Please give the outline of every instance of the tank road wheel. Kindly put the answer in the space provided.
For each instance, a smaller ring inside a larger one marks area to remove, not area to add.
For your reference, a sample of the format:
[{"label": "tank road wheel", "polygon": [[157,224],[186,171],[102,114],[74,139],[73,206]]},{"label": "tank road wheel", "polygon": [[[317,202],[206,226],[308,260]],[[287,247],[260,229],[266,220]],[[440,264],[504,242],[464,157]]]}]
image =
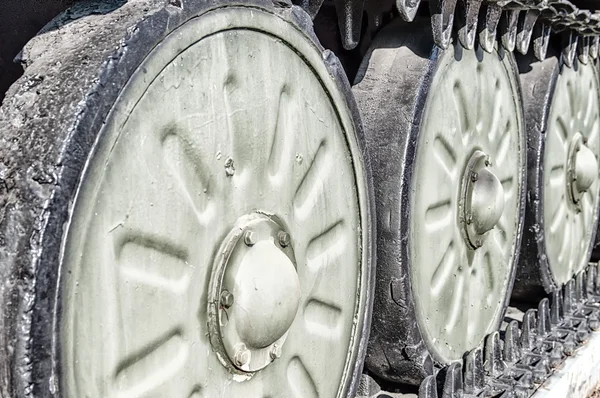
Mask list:
[{"label": "tank road wheel", "polygon": [[526,219],[526,230],[523,241],[523,256],[516,281],[516,293],[525,297],[532,284],[549,291],[563,285],[587,265],[594,242],[597,226],[599,201],[598,160],[600,153],[600,91],[595,63],[582,64],[576,60],[572,68],[561,66],[556,57],[550,57],[542,62],[531,63],[530,67],[522,67],[521,79],[523,88],[528,133],[529,155],[528,197]]},{"label": "tank road wheel", "polygon": [[10,374],[2,383],[4,396],[47,396],[48,391],[59,397],[353,397],[366,348],[371,306],[370,179],[363,160],[362,144],[349,87],[334,56],[320,48],[310,34],[310,19],[297,7],[257,2],[240,5],[195,1],[173,2],[161,7],[142,1],[130,2],[111,13],[83,17],[34,40],[27,49],[31,63],[2,110],[2,166],[4,211],[0,226],[2,277],[2,374]]},{"label": "tank road wheel", "polygon": [[367,356],[367,366],[379,376],[393,381],[417,383],[432,370],[433,363],[444,364],[461,359],[465,352],[477,346],[486,335],[499,327],[511,289],[522,227],[521,217],[524,210],[524,183],[525,153],[521,104],[517,73],[512,56],[462,50],[458,45],[443,51],[433,45],[426,28],[389,27],[378,36],[362,65],[354,92],[362,112],[369,150],[371,149],[377,213],[378,245],[378,275],[370,344]]}]

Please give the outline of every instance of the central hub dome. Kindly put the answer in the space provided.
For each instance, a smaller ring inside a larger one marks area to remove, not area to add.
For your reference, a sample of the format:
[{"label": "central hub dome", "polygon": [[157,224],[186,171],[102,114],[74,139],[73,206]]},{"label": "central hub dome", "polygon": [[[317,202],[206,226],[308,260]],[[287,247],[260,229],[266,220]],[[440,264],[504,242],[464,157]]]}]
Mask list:
[{"label": "central hub dome", "polygon": [[594,153],[586,144],[587,141],[581,133],[577,132],[571,140],[568,151],[566,180],[567,190],[572,207],[577,212],[581,212],[581,199],[585,193],[592,185],[598,177],[598,161]]},{"label": "central hub dome", "polygon": [[284,335],[291,325],[296,315],[300,298],[300,283],[294,266],[288,257],[271,240],[265,240],[257,243],[246,253],[239,266],[233,291],[236,309],[235,313],[236,327],[240,336],[247,346],[257,348],[264,348],[274,343]]},{"label": "central hub dome", "polygon": [[251,373],[261,370],[280,357],[289,331],[296,317],[302,294],[293,247],[294,241],[281,221],[276,217],[261,213],[253,213],[240,218],[223,241],[216,255],[211,276],[208,312],[211,343],[223,365],[233,372]]},{"label": "central hub dome", "polygon": [[493,172],[486,168],[484,168],[477,172],[477,177],[472,184],[470,213],[472,214],[472,221],[474,230],[481,236],[493,228],[499,221],[504,209],[504,190],[499,180]]},{"label": "central hub dome", "polygon": [[500,181],[491,169],[491,161],[488,155],[477,149],[468,161],[463,177],[460,203],[462,210],[459,215],[459,219],[463,232],[463,237],[474,250],[482,246],[487,232],[493,229],[500,220],[504,210],[504,190]]}]

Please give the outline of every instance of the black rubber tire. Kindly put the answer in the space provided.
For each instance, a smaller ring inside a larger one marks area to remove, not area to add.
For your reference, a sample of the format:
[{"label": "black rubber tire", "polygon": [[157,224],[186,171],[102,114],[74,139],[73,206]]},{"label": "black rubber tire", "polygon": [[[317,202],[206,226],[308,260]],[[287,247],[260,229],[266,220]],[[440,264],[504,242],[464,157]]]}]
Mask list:
[{"label": "black rubber tire", "polygon": [[[561,288],[554,279],[547,257],[546,242],[544,231],[544,214],[542,193],[544,173],[544,157],[546,137],[547,121],[557,80],[562,66],[566,68],[554,50],[549,47],[547,57],[542,61],[537,61],[531,52],[525,56],[520,54],[516,57],[519,69],[523,98],[527,137],[527,196],[521,254],[513,291],[513,298],[519,301],[528,302],[536,302],[554,290]],[[591,257],[596,240],[596,231],[593,231],[587,254],[587,259]],[[594,217],[598,218],[598,209]],[[575,64],[579,62],[576,57]]]},{"label": "black rubber tire", "polygon": [[543,156],[545,141],[546,122],[559,69],[559,60],[554,52],[549,48],[546,60],[536,63],[532,54],[522,55],[517,56],[517,60],[522,88],[527,136],[528,165],[527,180],[528,191],[526,204],[525,223],[521,248],[521,256],[513,290],[513,297],[519,300],[536,301],[545,296],[546,289],[556,288],[552,279],[547,259],[543,229],[543,213],[540,188],[543,180]]},{"label": "black rubber tire", "polygon": [[[102,137],[99,133],[118,96],[132,74],[152,49],[167,35],[187,21],[217,8],[229,6],[248,6],[286,20],[314,43],[338,88],[345,95],[355,123],[358,142],[364,154],[365,145],[357,110],[350,87],[339,61],[331,52],[323,49],[312,32],[312,22],[304,11],[288,3],[268,0],[233,1],[139,0],[130,2],[97,0],[77,4],[46,26],[24,49],[24,60],[28,66],[23,76],[12,86],[0,111],[0,281],[0,397],[62,397],[60,343],[57,337],[61,305],[60,271],[61,263],[61,248],[77,190],[87,162]],[[365,276],[368,282],[367,303],[358,348],[358,360],[347,386],[348,396],[354,396],[357,387],[368,340],[376,267],[370,266],[371,273]],[[374,209],[368,160],[365,154],[366,185],[369,195],[370,212]],[[373,260],[375,239],[363,248]]]},{"label": "black rubber tire", "polygon": [[[355,86],[353,90],[361,111],[373,170],[377,232],[377,275],[371,335],[364,365],[376,375],[390,381],[418,385],[422,379],[434,372],[434,361],[428,352],[416,324],[413,299],[411,294],[408,268],[407,231],[397,226],[407,221],[408,188],[405,184],[412,167],[415,151],[417,129],[410,125],[412,120],[419,119],[427,88],[416,84],[412,74],[401,73],[404,68],[410,68],[418,77],[426,74],[435,55],[429,54],[434,45],[427,25],[416,29],[411,26],[396,34],[394,43],[381,43],[382,47],[393,47],[408,46],[422,57],[411,59],[417,63],[405,66],[399,60],[392,65],[385,81],[373,82],[370,91],[362,90]],[[354,84],[362,82],[364,75],[363,62]],[[385,218],[383,208],[390,212],[391,217]],[[397,112],[388,112],[391,105]],[[364,59],[371,57],[369,51]]]},{"label": "black rubber tire", "polygon": [[[436,368],[443,367],[430,354],[417,323],[410,273],[411,261],[408,244],[411,232],[409,225],[411,208],[410,197],[420,126],[427,96],[442,50],[434,44],[428,24],[416,22],[407,26],[402,24],[392,25],[383,29],[394,29],[390,39],[381,39],[382,35],[376,37],[359,70],[353,90],[362,116],[372,165],[376,204],[377,232],[377,278],[371,335],[365,363],[368,370],[376,376],[391,382],[419,385],[425,377],[434,373]],[[365,77],[365,69],[374,48],[402,49],[406,48],[379,69],[377,74],[381,79],[371,77],[368,82]],[[508,306],[518,254],[513,265],[503,309]],[[505,52],[504,56],[510,57],[515,77],[517,72],[512,55]],[[525,200],[525,184],[519,194],[521,203]],[[517,230],[519,240],[522,232],[522,222]],[[499,316],[498,328],[504,316]],[[461,51],[461,47],[457,44],[457,51]]]},{"label": "black rubber tire", "polygon": [[[599,262],[600,260],[600,234],[596,233],[596,236],[592,250],[590,258],[590,262]],[[600,227],[600,225],[597,226]]]}]

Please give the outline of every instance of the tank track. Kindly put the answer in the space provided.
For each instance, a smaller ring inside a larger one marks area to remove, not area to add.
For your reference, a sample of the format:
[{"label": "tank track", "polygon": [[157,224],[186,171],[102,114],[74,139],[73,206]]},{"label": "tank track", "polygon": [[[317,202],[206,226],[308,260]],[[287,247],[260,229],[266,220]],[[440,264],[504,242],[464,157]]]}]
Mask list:
[{"label": "tank track", "polygon": [[[592,332],[600,329],[600,264],[591,264],[589,268],[564,286],[539,302],[537,309],[531,308],[524,312],[510,311],[502,328],[486,337],[485,343],[466,354],[462,363],[454,363],[425,378],[418,389],[418,398],[485,397],[529,397],[563,360],[585,343]],[[516,51],[525,54],[532,48],[537,59],[544,60],[552,33],[562,36],[562,58],[566,65],[572,66],[576,57],[585,64],[598,58],[600,43],[600,13],[595,13],[593,8],[583,8],[583,0],[574,3],[563,0],[503,0],[497,1],[467,0],[429,0],[433,40],[439,47],[446,48],[455,36],[466,49],[473,49],[478,42],[484,51],[492,52],[497,42],[505,51]],[[381,18],[384,0],[333,0],[337,11],[343,46],[347,49],[354,49],[361,39],[363,13],[365,11],[370,24],[375,30],[383,25]],[[421,0],[396,0],[395,6],[403,20],[412,21],[416,16]],[[316,16],[325,0],[299,0],[299,4],[312,17]],[[376,381],[366,378],[358,395],[365,397],[390,396],[384,393],[370,394],[370,384]]]},{"label": "tank track", "polygon": [[[504,49],[511,52],[515,49],[525,55],[532,44],[536,58],[544,60],[552,32],[562,35],[562,50],[565,62],[570,67],[573,63],[574,58],[577,54],[582,63],[587,63],[589,58],[597,59],[600,45],[600,13],[595,12],[595,3],[578,0],[574,2],[566,0],[500,0],[496,1],[468,0],[429,0],[429,8],[433,37],[436,44],[442,48],[447,48],[453,36],[453,26],[456,22],[459,40],[462,46],[468,49],[474,48],[477,37],[484,51],[491,52],[494,48],[497,38]],[[382,18],[386,0],[377,0],[366,2],[359,0],[334,0],[338,19],[343,47],[349,51],[357,46],[361,38],[363,12],[367,14],[369,28],[376,30],[383,24]],[[412,21],[417,14],[421,0],[395,0],[395,6],[404,21]],[[325,0],[299,0],[299,5],[314,19]]]},{"label": "tank track", "polygon": [[[600,263],[593,263],[568,283],[561,290],[557,290],[541,300],[536,308],[529,308],[524,313],[513,307],[509,308],[501,330],[488,335],[483,344],[466,354],[462,363],[456,362],[425,378],[418,389],[418,398],[490,397],[509,398],[522,398],[530,396],[553,372],[565,359],[573,354],[575,350],[586,343],[592,332],[600,330]],[[375,381],[366,375],[358,391],[358,397],[374,398],[380,396],[390,397],[387,392],[379,391]]]}]

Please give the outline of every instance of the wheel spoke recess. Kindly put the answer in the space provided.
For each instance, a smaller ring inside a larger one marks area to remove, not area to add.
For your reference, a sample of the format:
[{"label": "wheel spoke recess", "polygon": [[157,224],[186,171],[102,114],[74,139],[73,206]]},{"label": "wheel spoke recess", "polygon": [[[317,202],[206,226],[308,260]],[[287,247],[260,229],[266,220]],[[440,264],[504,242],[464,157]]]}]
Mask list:
[{"label": "wheel spoke recess", "polygon": [[516,66],[512,54],[466,50],[457,44],[443,50],[434,44],[429,31],[417,23],[409,27],[399,24],[384,28],[375,39],[360,68],[353,88],[365,123],[367,142],[372,158],[377,214],[377,284],[373,314],[373,328],[365,364],[371,372],[386,380],[417,385],[438,366],[462,360],[463,354],[478,346],[487,335],[499,327],[510,295],[521,232],[525,200],[524,182],[525,160],[524,126]]},{"label": "wheel spoke recess", "polygon": [[365,176],[352,117],[344,95],[329,73],[320,51],[297,26],[269,12],[242,6],[217,9],[183,24],[164,39],[135,71],[109,116],[80,187],[65,244],[61,335],[63,382],[66,396],[75,397],[341,397],[349,393],[363,342],[368,294],[368,212]]},{"label": "wheel spoke recess", "polygon": [[522,113],[516,81],[517,77],[508,55],[462,50],[455,46],[442,53],[428,93],[419,136],[411,201],[411,273],[417,318],[422,335],[435,359],[442,362],[460,359],[464,353],[479,344],[485,336],[497,328],[503,314],[513,272],[521,222],[524,160]]},{"label": "wheel spoke recess", "polygon": [[598,158],[600,154],[600,112],[598,77],[594,63],[584,64],[576,62],[572,68],[562,67],[556,81],[548,118],[544,154],[544,173],[542,194],[544,230],[547,258],[553,279],[559,285],[564,284],[587,265],[596,227],[598,207]]}]

